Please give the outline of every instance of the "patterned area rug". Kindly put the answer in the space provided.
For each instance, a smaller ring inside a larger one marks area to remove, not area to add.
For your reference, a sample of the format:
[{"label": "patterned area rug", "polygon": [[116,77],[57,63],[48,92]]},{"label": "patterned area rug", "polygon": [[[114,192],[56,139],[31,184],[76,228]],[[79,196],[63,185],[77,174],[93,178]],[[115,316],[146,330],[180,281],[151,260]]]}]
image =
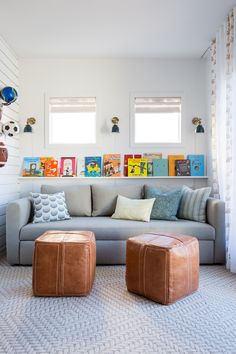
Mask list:
[{"label": "patterned area rug", "polygon": [[121,266],[111,266],[97,267],[96,280],[91,295],[85,298],[33,298],[31,291],[31,267],[10,267],[2,257],[0,261],[0,353],[99,353],[103,354],[120,353],[236,353],[236,275],[230,274],[222,266],[207,266],[201,267],[200,288],[198,292],[171,306],[162,306],[138,296],[128,293],[125,286],[125,268]]}]

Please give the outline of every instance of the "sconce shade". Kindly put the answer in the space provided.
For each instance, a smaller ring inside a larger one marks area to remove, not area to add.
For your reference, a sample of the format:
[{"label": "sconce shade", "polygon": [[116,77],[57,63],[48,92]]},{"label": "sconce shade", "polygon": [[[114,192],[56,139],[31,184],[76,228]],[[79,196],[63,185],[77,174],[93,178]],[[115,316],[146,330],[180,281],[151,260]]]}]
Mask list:
[{"label": "sconce shade", "polygon": [[32,133],[32,126],[28,124],[26,124],[24,128],[24,133]]},{"label": "sconce shade", "polygon": [[119,129],[118,125],[114,124],[112,127],[112,133],[119,133]]},{"label": "sconce shade", "polygon": [[195,132],[198,133],[204,133],[204,128],[200,123],[196,128]]}]

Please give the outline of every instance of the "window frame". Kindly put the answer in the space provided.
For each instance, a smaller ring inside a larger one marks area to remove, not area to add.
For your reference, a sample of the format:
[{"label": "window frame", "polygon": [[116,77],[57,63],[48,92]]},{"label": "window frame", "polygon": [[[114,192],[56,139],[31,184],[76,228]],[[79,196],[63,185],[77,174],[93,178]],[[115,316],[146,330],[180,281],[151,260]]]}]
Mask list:
[{"label": "window frame", "polygon": [[[182,91],[168,92],[160,92],[154,91],[156,92],[132,92],[130,95],[130,146],[134,148],[134,147],[143,148],[147,147],[148,148],[155,148],[159,147],[163,148],[168,147],[183,147],[186,140],[183,128],[185,120],[185,95]],[[159,97],[168,98],[181,97],[181,109],[180,130],[181,138],[180,142],[176,143],[172,143],[168,142],[164,143],[136,143],[135,140],[135,98],[143,98]]]},{"label": "window frame", "polygon": [[[99,121],[100,116],[98,106],[99,106],[98,101],[97,94],[93,93],[76,93],[68,94],[68,92],[65,94],[58,94],[54,92],[52,93],[45,93],[44,96],[44,145],[46,149],[60,149],[60,148],[64,150],[69,149],[67,150],[77,149],[84,150],[90,148],[97,148],[100,144],[98,131],[99,127]],[[50,130],[50,116],[49,118],[50,113],[49,108],[50,102],[50,98],[71,98],[76,97],[80,98],[95,97],[96,101],[96,108],[95,131],[95,136],[96,140],[95,143],[59,143],[53,144],[49,142]]]}]

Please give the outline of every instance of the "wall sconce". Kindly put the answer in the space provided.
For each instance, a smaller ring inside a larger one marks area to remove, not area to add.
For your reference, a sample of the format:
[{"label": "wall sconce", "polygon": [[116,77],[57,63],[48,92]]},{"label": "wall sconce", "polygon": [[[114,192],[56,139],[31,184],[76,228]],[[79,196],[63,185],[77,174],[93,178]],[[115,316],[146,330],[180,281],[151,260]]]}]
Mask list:
[{"label": "wall sconce", "polygon": [[196,127],[195,132],[198,133],[203,133],[205,132],[204,128],[202,124],[202,119],[197,117],[194,117],[192,120],[193,125],[197,126]]},{"label": "wall sconce", "polygon": [[34,125],[36,123],[36,119],[34,117],[30,117],[29,119],[28,117],[26,124],[24,128],[24,133],[31,133],[33,132],[32,125]]},{"label": "wall sconce", "polygon": [[117,133],[121,132],[119,130],[118,124],[119,122],[119,118],[117,117],[113,117],[111,120],[113,124],[112,129],[112,133]]}]

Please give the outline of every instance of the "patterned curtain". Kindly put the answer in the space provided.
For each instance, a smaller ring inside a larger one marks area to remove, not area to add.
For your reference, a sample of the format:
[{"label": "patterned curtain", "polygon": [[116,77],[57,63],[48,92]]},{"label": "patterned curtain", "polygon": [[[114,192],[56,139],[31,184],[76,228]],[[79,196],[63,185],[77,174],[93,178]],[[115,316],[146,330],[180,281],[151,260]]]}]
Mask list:
[{"label": "patterned curtain", "polygon": [[224,200],[226,204],[226,238],[227,260],[227,266],[231,271],[236,272],[236,177],[236,84],[236,38],[235,34],[236,26],[236,8],[229,12],[226,22],[221,27],[211,45],[211,82],[212,86],[211,99],[212,138],[212,163],[213,185],[213,196]]}]

